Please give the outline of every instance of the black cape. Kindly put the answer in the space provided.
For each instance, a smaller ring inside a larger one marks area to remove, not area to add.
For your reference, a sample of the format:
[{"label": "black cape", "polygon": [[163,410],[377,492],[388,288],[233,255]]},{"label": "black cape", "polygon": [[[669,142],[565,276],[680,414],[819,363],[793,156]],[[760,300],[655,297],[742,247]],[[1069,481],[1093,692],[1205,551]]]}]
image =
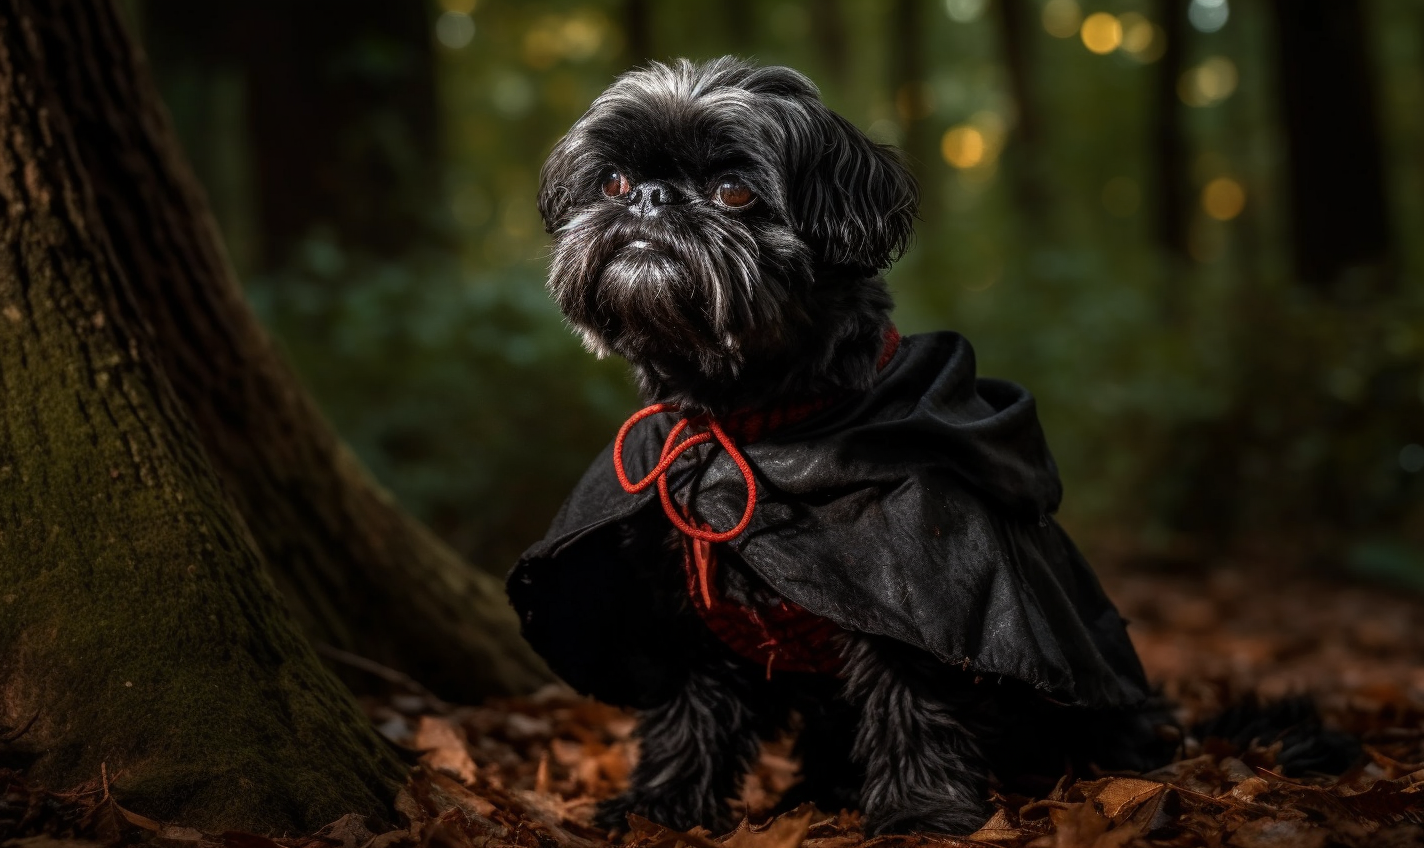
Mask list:
[{"label": "black cape", "polygon": [[[853,631],[893,637],[976,674],[1017,679],[1061,703],[1094,708],[1130,707],[1147,697],[1146,680],[1121,618],[1070,539],[1053,519],[1062,488],[1028,391],[1004,380],[976,379],[973,350],[963,336],[943,332],[906,337],[872,390],[742,448],[756,475],[759,497],[749,529],[727,544],[782,596]],[[603,701],[642,708],[658,701],[675,685],[701,621],[677,610],[686,593],[680,569],[667,569],[669,524],[653,487],[637,495],[625,493],[614,476],[611,444],[596,459],[560,510],[545,538],[523,554],[506,583],[528,641],[571,686]],[[669,482],[684,501],[690,493],[697,518],[719,529],[736,525],[747,502],[743,479],[729,456],[714,444],[674,465]],[[625,441],[624,462],[635,481],[654,466],[674,416],[666,413],[638,424]]]}]

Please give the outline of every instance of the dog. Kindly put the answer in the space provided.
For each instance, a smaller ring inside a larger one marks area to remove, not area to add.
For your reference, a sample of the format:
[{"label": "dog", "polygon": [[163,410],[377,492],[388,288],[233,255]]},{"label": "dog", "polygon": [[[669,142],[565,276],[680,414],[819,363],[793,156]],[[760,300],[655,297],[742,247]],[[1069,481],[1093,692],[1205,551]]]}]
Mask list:
[{"label": "dog", "polygon": [[626,792],[600,806],[596,820],[617,829],[631,812],[676,828],[729,826],[729,804],[766,738],[794,727],[802,777],[784,802],[861,809],[868,833],[971,833],[986,821],[991,786],[1049,786],[1068,769],[1150,769],[1171,757],[1170,716],[1152,694],[1119,615],[1053,516],[1062,490],[1028,393],[1014,384],[975,377],[972,347],[955,333],[900,337],[890,320],[892,299],[882,275],[912,240],[919,188],[901,158],[822,104],[813,82],[794,70],[725,59],[650,64],[622,75],[556,145],[542,168],[538,205],[553,244],[548,290],[590,353],[627,359],[649,407],[631,418],[571,495],[544,540],[529,549],[507,584],[526,637],[564,679],[586,694],[639,709],[640,755]]}]

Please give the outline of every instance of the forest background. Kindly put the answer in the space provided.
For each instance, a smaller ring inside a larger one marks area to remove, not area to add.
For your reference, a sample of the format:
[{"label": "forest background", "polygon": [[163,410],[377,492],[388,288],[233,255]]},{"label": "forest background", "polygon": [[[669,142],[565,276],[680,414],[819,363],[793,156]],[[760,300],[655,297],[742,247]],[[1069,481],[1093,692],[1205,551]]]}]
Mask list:
[{"label": "forest background", "polygon": [[382,484],[469,560],[499,574],[542,532],[566,491],[638,401],[621,362],[598,362],[579,348],[542,289],[548,246],[534,204],[539,165],[554,142],[619,72],[648,59],[736,54],[799,68],[817,81],[827,102],[877,139],[903,147],[925,195],[915,246],[888,274],[903,332],[955,328],[975,342],[982,373],[1018,380],[1034,391],[1068,490],[1062,517],[1091,553],[1186,565],[1225,549],[1246,549],[1289,563],[1424,588],[1424,239],[1424,2],[1317,0],[942,0],[629,0],[256,2],[224,4],[131,0],[127,5],[186,151],[205,187],[247,295],[337,429]]}]

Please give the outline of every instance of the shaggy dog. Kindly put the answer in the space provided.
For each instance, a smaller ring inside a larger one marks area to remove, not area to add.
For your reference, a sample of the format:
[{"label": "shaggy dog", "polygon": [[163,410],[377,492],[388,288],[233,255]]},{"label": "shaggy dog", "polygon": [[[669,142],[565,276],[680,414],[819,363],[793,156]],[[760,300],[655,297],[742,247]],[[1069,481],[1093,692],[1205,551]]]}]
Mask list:
[{"label": "shaggy dog", "polygon": [[620,77],[556,145],[543,169],[538,205],[554,243],[548,289],[591,353],[626,358],[650,407],[632,418],[572,494],[544,539],[510,573],[509,591],[528,638],[563,678],[586,694],[638,708],[641,751],[628,791],[599,808],[599,821],[617,828],[631,811],[672,827],[720,827],[763,738],[794,726],[803,779],[786,801],[863,809],[869,832],[973,832],[987,817],[990,784],[1049,785],[1068,768],[1147,769],[1165,760],[1173,750],[1120,617],[1053,516],[1060,498],[1059,480],[1028,393],[1012,383],[976,378],[969,343],[951,332],[900,338],[889,319],[893,302],[881,275],[910,241],[919,192],[901,159],[823,105],[812,82],[793,70],[724,58],[706,63],[653,64]]}]

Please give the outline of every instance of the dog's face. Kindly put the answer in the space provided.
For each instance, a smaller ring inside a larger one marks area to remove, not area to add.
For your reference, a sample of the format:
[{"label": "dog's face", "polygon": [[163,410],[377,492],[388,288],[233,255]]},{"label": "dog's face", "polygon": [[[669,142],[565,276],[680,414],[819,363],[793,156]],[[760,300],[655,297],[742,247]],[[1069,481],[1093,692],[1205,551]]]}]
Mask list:
[{"label": "dog's face", "polygon": [[549,287],[562,311],[593,353],[619,353],[649,374],[643,382],[676,381],[682,376],[717,381],[737,380],[749,362],[774,361],[808,333],[831,332],[825,310],[849,298],[823,291],[828,282],[871,279],[903,250],[910,237],[917,200],[916,184],[892,150],[876,144],[821,103],[814,85],[801,74],[783,67],[759,68],[729,57],[698,65],[682,60],[671,66],[656,63],[624,75],[599,97],[554,149],[542,169],[539,208],[554,245]]}]

